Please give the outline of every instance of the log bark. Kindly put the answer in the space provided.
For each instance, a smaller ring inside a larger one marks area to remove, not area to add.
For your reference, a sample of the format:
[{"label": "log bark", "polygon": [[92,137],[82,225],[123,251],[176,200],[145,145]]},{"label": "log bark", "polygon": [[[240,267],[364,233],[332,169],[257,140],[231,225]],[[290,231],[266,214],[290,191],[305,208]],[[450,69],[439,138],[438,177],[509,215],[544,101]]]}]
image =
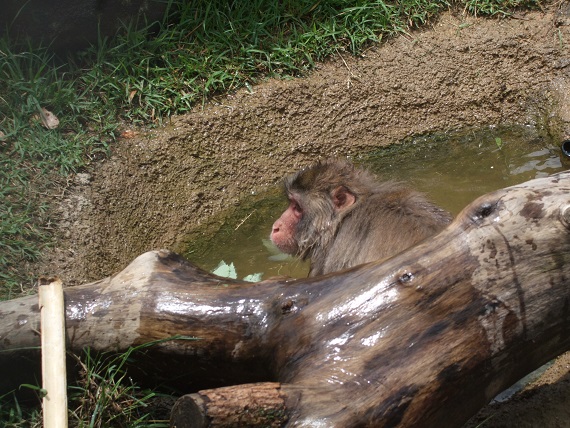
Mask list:
[{"label": "log bark", "polygon": [[[144,253],[119,274],[96,283],[65,289],[68,349],[124,350],[131,346],[171,337],[153,346],[156,371],[164,364],[190,375],[187,392],[233,384],[232,394],[201,391],[178,402],[178,412],[186,411],[184,403],[203,412],[205,426],[224,426],[224,418],[236,410],[230,396],[245,396],[243,406],[281,412],[281,402],[271,409],[256,399],[247,383],[276,381],[284,408],[280,422],[289,426],[365,427],[460,426],[492,397],[529,372],[570,348],[570,171],[487,194],[469,205],[444,232],[386,261],[356,267],[340,273],[303,280],[276,279],[253,284],[211,276],[166,250]],[[39,313],[35,296],[0,303],[0,354],[12,359],[25,347],[38,346]],[[212,407],[227,409],[226,415],[213,414]],[[0,389],[7,387],[8,379],[1,378]]]},{"label": "log bark", "polygon": [[273,382],[232,386],[200,391],[198,393],[185,395],[178,400],[172,410],[171,419],[171,427],[177,427],[200,428],[209,426],[232,427],[266,427],[277,428],[282,426],[287,421],[286,404],[286,396],[281,391],[281,384]]}]

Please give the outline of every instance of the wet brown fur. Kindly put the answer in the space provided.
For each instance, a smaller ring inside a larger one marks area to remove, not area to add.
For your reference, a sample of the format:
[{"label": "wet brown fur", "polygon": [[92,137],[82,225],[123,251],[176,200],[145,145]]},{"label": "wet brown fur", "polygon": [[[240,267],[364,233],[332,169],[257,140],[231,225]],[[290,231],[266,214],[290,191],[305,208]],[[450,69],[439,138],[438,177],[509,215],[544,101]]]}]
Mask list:
[{"label": "wet brown fur", "polygon": [[[320,162],[285,179],[284,186],[287,195],[296,199],[303,209],[304,215],[296,226],[295,236],[297,240],[298,254],[302,259],[311,258],[310,277],[339,270],[367,262],[390,257],[442,230],[451,220],[450,214],[430,202],[420,193],[400,183],[392,182],[379,182],[374,175],[343,160],[328,160]],[[340,187],[355,196],[355,203],[347,208],[336,209],[331,194]]]}]

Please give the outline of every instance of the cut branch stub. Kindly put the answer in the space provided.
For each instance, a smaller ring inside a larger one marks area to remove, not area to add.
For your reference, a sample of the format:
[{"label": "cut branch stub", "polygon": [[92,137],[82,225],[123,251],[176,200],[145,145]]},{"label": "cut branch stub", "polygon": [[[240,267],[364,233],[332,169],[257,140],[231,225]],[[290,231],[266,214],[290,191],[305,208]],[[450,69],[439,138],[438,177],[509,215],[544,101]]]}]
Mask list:
[{"label": "cut branch stub", "polygon": [[254,426],[275,428],[283,426],[287,420],[286,408],[285,404],[286,398],[279,383],[268,382],[266,383],[247,384],[200,391],[181,397],[172,409],[170,425],[173,428],[204,428],[212,426],[219,427],[254,427]]}]

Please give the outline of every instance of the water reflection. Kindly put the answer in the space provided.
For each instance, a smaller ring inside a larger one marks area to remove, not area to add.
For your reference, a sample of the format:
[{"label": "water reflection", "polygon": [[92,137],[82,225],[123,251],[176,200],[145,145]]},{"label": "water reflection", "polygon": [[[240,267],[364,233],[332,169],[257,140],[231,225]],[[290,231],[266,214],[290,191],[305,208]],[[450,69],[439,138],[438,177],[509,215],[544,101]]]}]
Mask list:
[{"label": "water reflection", "polygon": [[536,171],[535,177],[537,178],[546,176],[550,174],[549,170],[557,170],[562,168],[562,163],[559,157],[555,155],[553,155],[552,150],[546,148],[525,155],[524,158],[538,158],[536,159],[531,159],[522,165],[518,166],[514,164],[510,164],[510,174],[513,175],[523,174],[529,172]]}]

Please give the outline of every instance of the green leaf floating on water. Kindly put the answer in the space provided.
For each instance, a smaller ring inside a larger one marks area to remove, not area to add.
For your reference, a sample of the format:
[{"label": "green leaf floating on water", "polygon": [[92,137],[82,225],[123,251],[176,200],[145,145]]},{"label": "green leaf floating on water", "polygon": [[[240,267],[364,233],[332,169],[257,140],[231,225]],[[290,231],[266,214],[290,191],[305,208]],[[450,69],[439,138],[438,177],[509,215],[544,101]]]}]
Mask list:
[{"label": "green leaf floating on water", "polygon": [[[221,260],[216,268],[211,272],[214,274],[219,276],[228,278],[233,279],[237,279],[237,274],[233,261],[229,265],[223,260]],[[257,282],[261,281],[263,273],[256,273],[245,276],[242,280],[249,282]]]},{"label": "green leaf floating on water", "polygon": [[250,282],[258,282],[262,280],[262,277],[263,273],[256,273],[248,275],[242,279],[245,281]]},{"label": "green leaf floating on water", "polygon": [[229,265],[224,262],[226,261],[221,260],[217,267],[212,271],[213,274],[224,277],[233,279],[237,279],[237,274],[233,262],[229,264]]}]

